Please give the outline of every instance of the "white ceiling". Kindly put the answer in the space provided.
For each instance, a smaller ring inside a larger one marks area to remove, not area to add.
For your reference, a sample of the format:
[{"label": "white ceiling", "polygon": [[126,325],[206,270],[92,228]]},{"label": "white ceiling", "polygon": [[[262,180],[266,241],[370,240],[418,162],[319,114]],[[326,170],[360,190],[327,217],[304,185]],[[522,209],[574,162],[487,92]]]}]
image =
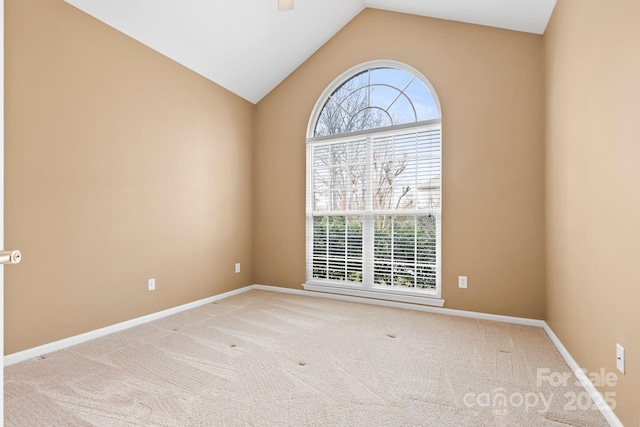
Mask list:
[{"label": "white ceiling", "polygon": [[364,8],[369,7],[540,34],[544,32],[557,0],[296,0],[294,11],[277,12],[277,0],[65,0],[71,4],[253,103],[257,103]]}]

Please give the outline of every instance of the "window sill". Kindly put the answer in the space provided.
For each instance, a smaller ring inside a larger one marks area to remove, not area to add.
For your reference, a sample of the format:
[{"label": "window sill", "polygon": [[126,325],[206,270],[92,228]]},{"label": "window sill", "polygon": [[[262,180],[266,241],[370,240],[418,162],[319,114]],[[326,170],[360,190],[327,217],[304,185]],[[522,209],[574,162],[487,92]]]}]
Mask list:
[{"label": "window sill", "polygon": [[433,295],[426,294],[422,292],[403,291],[390,292],[384,289],[368,288],[358,288],[351,286],[342,286],[329,284],[305,283],[302,287],[308,291],[313,291],[320,292],[377,299],[382,300],[393,301],[440,307],[444,307],[444,300]]}]

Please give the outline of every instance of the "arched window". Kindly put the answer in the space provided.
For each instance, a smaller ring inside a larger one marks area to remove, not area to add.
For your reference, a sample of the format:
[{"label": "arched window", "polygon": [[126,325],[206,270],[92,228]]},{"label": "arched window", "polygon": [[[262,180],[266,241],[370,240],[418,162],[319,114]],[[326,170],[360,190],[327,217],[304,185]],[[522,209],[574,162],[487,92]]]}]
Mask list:
[{"label": "arched window", "polygon": [[427,79],[414,69],[400,63],[376,61],[355,67],[336,79],[319,99],[309,122],[307,144],[307,270],[306,289],[440,305],[441,179],[441,111],[437,96]]}]

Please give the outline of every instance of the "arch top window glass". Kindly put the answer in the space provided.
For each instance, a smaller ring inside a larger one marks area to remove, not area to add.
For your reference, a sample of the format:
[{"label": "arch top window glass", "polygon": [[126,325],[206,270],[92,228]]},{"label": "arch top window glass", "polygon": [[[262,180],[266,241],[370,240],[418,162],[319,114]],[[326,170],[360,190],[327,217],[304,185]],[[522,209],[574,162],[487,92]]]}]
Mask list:
[{"label": "arch top window glass", "polygon": [[317,137],[347,133],[436,119],[440,117],[438,105],[431,91],[420,78],[405,70],[388,67],[366,68],[341,84],[331,93],[324,104],[316,122],[312,136]]},{"label": "arch top window glass", "polygon": [[441,183],[441,111],[437,96],[430,84],[420,73],[403,64],[387,61],[364,64],[349,70],[328,87],[318,101],[309,122],[307,144],[307,238],[306,261],[307,276],[305,289],[318,290],[387,299],[439,305],[434,300],[440,297]]}]

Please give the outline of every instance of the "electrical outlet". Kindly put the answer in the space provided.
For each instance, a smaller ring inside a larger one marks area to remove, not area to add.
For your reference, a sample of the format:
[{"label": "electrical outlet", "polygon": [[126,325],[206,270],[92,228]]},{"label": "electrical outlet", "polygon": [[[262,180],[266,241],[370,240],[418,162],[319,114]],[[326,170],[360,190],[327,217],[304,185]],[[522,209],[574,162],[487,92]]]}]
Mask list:
[{"label": "electrical outlet", "polygon": [[240,263],[236,263],[235,266],[235,273],[240,273],[241,270]]},{"label": "electrical outlet", "polygon": [[151,278],[153,279],[148,279],[148,291],[154,291],[155,289],[156,284],[155,282],[155,278]]},{"label": "electrical outlet", "polygon": [[617,369],[621,371],[624,375],[625,371],[625,349],[620,344],[616,344],[616,363]]},{"label": "electrical outlet", "polygon": [[459,288],[463,288],[466,289],[467,287],[467,276],[459,276],[458,280]]}]

